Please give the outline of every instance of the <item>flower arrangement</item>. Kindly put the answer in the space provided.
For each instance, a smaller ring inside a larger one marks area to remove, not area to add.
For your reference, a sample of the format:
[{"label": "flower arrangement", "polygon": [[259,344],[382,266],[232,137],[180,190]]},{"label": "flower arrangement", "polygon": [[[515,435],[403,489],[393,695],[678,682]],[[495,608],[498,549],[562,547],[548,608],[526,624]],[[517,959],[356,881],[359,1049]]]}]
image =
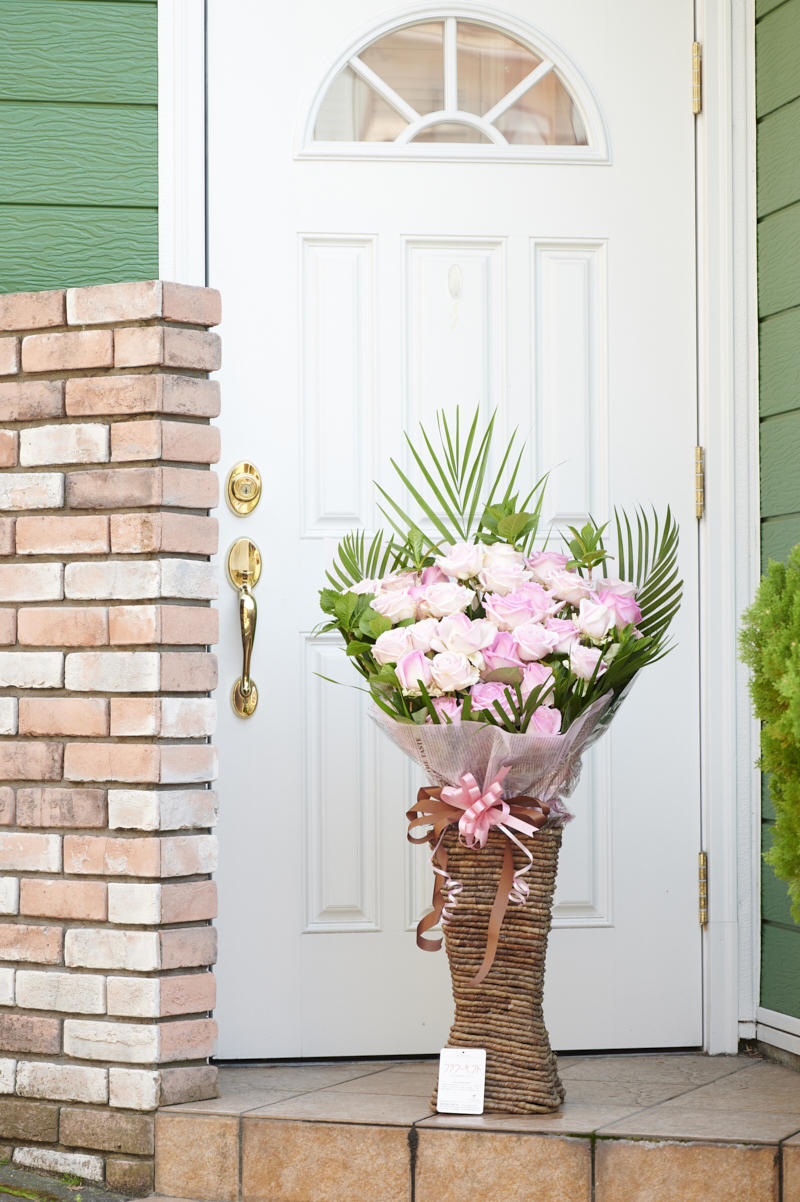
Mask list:
[{"label": "flower arrangement", "polygon": [[655,517],[652,532],[645,514],[636,514],[636,535],[626,514],[615,514],[618,575],[609,576],[604,527],[591,520],[581,529],[569,528],[565,550],[536,549],[546,478],[539,481],[522,502],[515,490],[522,450],[513,462],[515,435],[503,451],[500,469],[481,503],[495,418],[479,437],[477,413],[462,443],[458,411],[452,432],[443,412],[438,415],[439,451],[421,427],[422,451],[408,439],[409,450],[429,490],[426,498],[394,460],[392,465],[424,516],[427,532],[382,487],[383,511],[398,538],[387,541],[382,531],[368,544],[363,533],[347,536],[339,545],[336,561],[321,595],[321,607],[331,620],[321,628],[341,632],[347,654],[366,681],[376,705],[396,723],[449,725],[475,721],[513,732],[547,735],[562,734],[600,697],[608,697],[606,721],[638,671],[667,653],[666,631],[680,603],[681,586],[676,567],[678,530],[668,510],[663,524]]},{"label": "flower arrangement", "polygon": [[479,1046],[487,1049],[486,1109],[525,1114],[557,1110],[564,1094],[542,1016],[543,971],[562,827],[570,816],[563,803],[577,782],[582,754],[603,729],[639,671],[668,652],[667,630],[680,604],[682,585],[677,573],[678,530],[668,509],[662,522],[638,510],[634,521],[615,511],[616,559],[611,577],[604,538],[609,524],[568,528],[563,549],[553,550],[539,536],[546,476],[522,497],[516,485],[523,454],[512,435],[491,478],[488,472],[495,417],[481,433],[477,413],[463,434],[457,409],[452,427],[443,413],[437,415],[438,448],[421,426],[419,448],[406,436],[419,485],[392,459],[393,469],[417,508],[417,520],[379,485],[391,536],[354,533],[343,539],[319,599],[328,620],[321,629],[341,632],[346,652],[375,702],[375,718],[393,741],[434,779],[407,812],[409,841],[430,844],[434,881],[432,908],[417,924],[417,945],[434,952],[443,941],[426,935],[441,921],[450,962],[456,1011],[448,1046]]}]

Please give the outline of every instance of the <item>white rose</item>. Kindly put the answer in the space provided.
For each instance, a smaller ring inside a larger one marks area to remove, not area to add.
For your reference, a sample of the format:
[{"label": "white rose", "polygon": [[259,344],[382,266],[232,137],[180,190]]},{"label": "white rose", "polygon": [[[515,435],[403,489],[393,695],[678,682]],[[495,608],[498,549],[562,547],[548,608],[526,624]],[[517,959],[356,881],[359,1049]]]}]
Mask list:
[{"label": "white rose", "polygon": [[373,609],[387,618],[394,624],[405,620],[417,618],[417,599],[411,595],[409,590],[388,592],[377,595],[371,604]]},{"label": "white rose", "polygon": [[578,629],[589,638],[597,642],[602,641],[615,624],[616,618],[615,612],[612,608],[592,599],[583,598],[580,602],[578,613],[575,617],[574,622]]},{"label": "white rose", "polygon": [[481,568],[483,560],[483,547],[469,542],[457,542],[447,549],[447,554],[436,558],[435,563],[446,575],[463,580],[476,576]]},{"label": "white rose", "polygon": [[356,594],[363,594],[370,593],[375,594],[381,586],[381,581],[377,580],[364,579],[350,586],[346,591]]},{"label": "white rose", "polygon": [[[599,648],[588,647],[577,645],[571,649],[570,654],[569,666],[574,675],[585,680],[591,679],[602,653]],[[601,676],[606,669],[605,665],[601,665],[597,674]]]},{"label": "white rose", "polygon": [[372,650],[374,657],[379,664],[383,665],[387,663],[397,663],[402,656],[413,650],[409,627],[397,627],[397,628],[383,632],[376,640]]},{"label": "white rose", "polygon": [[525,662],[536,661],[553,652],[559,640],[559,636],[554,632],[546,629],[541,623],[530,621],[517,626],[511,633],[512,639],[517,648],[520,659]]},{"label": "white rose", "polygon": [[486,619],[470,620],[464,613],[447,616],[439,621],[436,633],[431,643],[433,649],[440,652],[451,651],[471,656],[491,645],[497,636],[497,627]]},{"label": "white rose", "polygon": [[422,616],[431,616],[440,618],[464,611],[471,603],[475,595],[473,591],[455,583],[438,583],[426,587],[421,593],[419,611]]},{"label": "white rose", "polygon": [[556,597],[576,606],[584,598],[589,596],[591,592],[590,586],[578,573],[564,570],[555,572],[551,575],[548,584],[550,590]]},{"label": "white rose", "polygon": [[412,648],[423,652],[431,651],[432,641],[437,632],[438,622],[437,618],[426,618],[406,628],[409,632]]},{"label": "white rose", "polygon": [[479,671],[463,654],[446,651],[434,655],[431,665],[432,676],[435,685],[443,692],[447,693],[465,689],[476,683],[479,678]]}]

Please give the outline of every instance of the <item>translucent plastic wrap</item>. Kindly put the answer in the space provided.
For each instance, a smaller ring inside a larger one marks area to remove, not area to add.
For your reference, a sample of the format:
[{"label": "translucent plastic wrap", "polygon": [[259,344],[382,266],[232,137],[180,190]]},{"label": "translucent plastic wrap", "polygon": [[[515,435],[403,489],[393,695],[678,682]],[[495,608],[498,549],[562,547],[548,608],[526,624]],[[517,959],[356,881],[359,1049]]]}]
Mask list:
[{"label": "translucent plastic wrap", "polygon": [[374,720],[400,748],[427,772],[431,785],[457,786],[464,774],[471,773],[479,784],[488,785],[503,767],[510,769],[502,784],[505,797],[527,795],[549,804],[552,821],[563,823],[573,817],[562,803],[573,791],[579,780],[582,755],[604,730],[613,699],[611,692],[594,703],[575,720],[565,734],[512,733],[501,728],[477,722],[420,725],[395,721],[377,707],[372,714]]}]

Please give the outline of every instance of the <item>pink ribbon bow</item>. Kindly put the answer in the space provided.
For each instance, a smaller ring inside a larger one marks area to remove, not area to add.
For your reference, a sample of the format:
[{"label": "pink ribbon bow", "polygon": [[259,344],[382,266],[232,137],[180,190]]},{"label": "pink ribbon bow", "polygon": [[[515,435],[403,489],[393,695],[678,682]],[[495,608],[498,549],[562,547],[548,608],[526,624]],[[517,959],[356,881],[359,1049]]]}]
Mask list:
[{"label": "pink ribbon bow", "polygon": [[441,792],[442,800],[464,811],[458,823],[459,832],[465,845],[470,848],[477,846],[482,848],[486,845],[491,828],[504,822],[509,818],[510,808],[503,800],[502,782],[510,769],[503,767],[483,793],[472,774],[468,773],[461,776],[459,787],[444,787]]}]

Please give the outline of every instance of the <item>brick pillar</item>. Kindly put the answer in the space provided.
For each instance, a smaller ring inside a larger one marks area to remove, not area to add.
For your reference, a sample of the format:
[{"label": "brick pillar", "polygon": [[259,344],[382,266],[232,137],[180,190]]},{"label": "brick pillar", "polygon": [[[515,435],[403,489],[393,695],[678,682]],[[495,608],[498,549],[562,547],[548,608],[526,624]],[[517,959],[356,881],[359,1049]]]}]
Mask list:
[{"label": "brick pillar", "polygon": [[215,750],[208,741],[215,723],[216,659],[207,649],[217,641],[216,578],[208,558],[217,548],[217,521],[206,512],[217,503],[218,431],[208,423],[219,411],[219,385],[205,377],[219,366],[219,337],[206,329],[219,321],[218,293],[157,281],[0,296],[0,744],[0,1155],[21,1166],[65,1171],[130,1192],[147,1191],[152,1186],[153,1112],[160,1104],[215,1096],[217,1071],[206,1062],[214,1044],[215,886],[208,876],[215,866]]}]

